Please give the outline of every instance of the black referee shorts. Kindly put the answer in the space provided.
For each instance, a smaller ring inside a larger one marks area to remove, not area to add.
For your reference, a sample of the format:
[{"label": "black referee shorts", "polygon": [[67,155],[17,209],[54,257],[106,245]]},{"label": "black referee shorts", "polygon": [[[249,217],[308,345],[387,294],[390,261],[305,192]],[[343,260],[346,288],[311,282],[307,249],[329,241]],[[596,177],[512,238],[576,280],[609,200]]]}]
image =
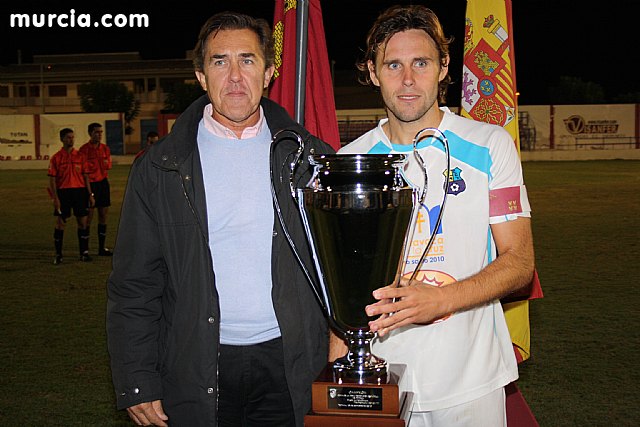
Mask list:
[{"label": "black referee shorts", "polygon": [[99,208],[104,207],[108,207],[111,205],[110,196],[110,187],[107,177],[101,181],[95,182],[90,183],[93,194],[94,192],[94,197],[95,203],[94,207]]},{"label": "black referee shorts", "polygon": [[89,197],[87,190],[84,188],[76,188],[58,189],[57,194],[60,201],[60,212],[54,212],[54,216],[60,216],[64,219],[71,217],[71,212],[72,210],[75,217],[83,217],[88,215]]}]

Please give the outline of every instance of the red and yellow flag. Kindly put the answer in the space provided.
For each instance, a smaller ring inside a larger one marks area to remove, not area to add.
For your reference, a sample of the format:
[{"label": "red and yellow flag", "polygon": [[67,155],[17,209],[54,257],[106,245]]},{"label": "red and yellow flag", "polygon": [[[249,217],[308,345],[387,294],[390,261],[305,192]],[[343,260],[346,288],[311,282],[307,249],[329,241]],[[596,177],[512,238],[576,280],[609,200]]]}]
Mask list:
[{"label": "red and yellow flag", "polygon": [[461,115],[473,119],[502,126],[511,134],[519,150],[519,143],[516,86],[511,6],[511,0],[468,0],[466,10],[464,49],[464,60],[462,84]]},{"label": "red and yellow flag", "polygon": [[[512,17],[512,0],[468,0],[466,11],[464,49],[464,60],[462,82],[461,115],[475,120],[499,125],[505,128],[511,135],[520,153],[518,121]],[[530,344],[529,299],[539,298],[543,296],[538,278],[537,271],[527,293],[516,302],[503,302],[504,311],[517,359],[520,363],[530,357]]]},{"label": "red and yellow flag", "polygon": [[[336,114],[332,81],[327,52],[320,0],[309,0],[306,66],[306,79],[304,114],[304,125],[307,130],[332,146],[336,151],[341,146]],[[296,59],[296,14],[297,0],[275,0],[274,26],[275,66],[274,80],[269,93],[269,97],[284,107],[293,118],[295,111]]]}]

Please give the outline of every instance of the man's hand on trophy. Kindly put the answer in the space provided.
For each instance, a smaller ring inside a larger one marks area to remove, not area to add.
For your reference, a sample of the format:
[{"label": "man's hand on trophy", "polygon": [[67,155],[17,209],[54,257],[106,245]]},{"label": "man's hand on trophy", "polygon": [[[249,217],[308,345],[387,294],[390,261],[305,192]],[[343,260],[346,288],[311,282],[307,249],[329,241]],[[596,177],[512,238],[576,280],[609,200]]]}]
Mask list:
[{"label": "man's hand on trophy", "polygon": [[344,334],[336,332],[333,328],[330,328],[329,341],[329,348],[328,361],[333,362],[337,359],[346,355],[348,351],[348,347],[347,346],[344,338]]},{"label": "man's hand on trophy", "polygon": [[388,286],[373,291],[373,297],[379,301],[364,308],[368,316],[381,315],[376,320],[368,322],[371,332],[377,332],[379,336],[384,336],[389,332],[399,327],[411,324],[427,324],[446,316],[453,311],[450,295],[453,287],[448,286],[440,287],[432,286],[415,280],[408,284],[408,279],[402,279],[400,287]]},{"label": "man's hand on trophy", "polygon": [[141,403],[127,408],[127,411],[130,417],[137,425],[146,426],[151,425],[161,427],[168,427],[168,424],[164,421],[168,421],[168,416],[165,414],[160,400]]}]

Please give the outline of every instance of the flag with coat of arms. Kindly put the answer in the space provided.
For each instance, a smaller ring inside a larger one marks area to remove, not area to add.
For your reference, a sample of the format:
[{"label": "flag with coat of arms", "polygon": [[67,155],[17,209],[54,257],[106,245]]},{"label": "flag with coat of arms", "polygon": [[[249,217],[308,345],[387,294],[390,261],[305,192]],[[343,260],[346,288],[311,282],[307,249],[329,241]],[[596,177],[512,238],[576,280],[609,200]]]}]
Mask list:
[{"label": "flag with coat of arms", "polygon": [[[510,133],[519,151],[518,118],[512,19],[512,9],[511,0],[468,0],[466,9],[461,107],[461,115],[475,120],[502,126]],[[541,298],[542,294],[537,271],[527,294],[518,301],[507,302],[503,304],[505,315],[518,361],[522,362],[530,357],[530,331],[528,299]]]},{"label": "flag with coat of arms", "polygon": [[[466,8],[461,104],[460,112],[462,116],[476,120],[501,126],[509,132],[520,154],[520,146],[512,17],[512,0],[468,0]],[[530,333],[529,300],[544,297],[536,270],[529,288],[514,297],[501,300],[517,361],[522,362],[530,357]],[[537,427],[538,423],[514,382],[506,387],[506,404],[508,424],[524,427]]]},{"label": "flag with coat of arms", "polygon": [[468,0],[466,11],[464,46],[464,58],[462,84],[461,115],[472,119],[502,126],[510,133],[518,148],[519,145],[514,51],[510,0]]}]

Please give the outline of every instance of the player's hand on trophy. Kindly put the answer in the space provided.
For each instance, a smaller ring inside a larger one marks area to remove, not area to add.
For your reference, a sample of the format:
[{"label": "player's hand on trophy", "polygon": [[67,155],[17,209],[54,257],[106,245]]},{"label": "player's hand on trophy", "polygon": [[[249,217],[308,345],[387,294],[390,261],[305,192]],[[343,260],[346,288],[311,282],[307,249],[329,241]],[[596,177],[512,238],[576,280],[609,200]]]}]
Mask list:
[{"label": "player's hand on trophy", "polygon": [[373,293],[374,298],[379,301],[364,308],[368,316],[381,315],[376,320],[368,322],[371,332],[377,332],[379,336],[384,336],[389,332],[399,327],[411,324],[427,324],[451,313],[451,300],[448,295],[451,288],[447,286],[443,287],[432,286],[415,280],[408,283],[408,279],[402,279],[399,287],[389,286],[377,289]]}]

